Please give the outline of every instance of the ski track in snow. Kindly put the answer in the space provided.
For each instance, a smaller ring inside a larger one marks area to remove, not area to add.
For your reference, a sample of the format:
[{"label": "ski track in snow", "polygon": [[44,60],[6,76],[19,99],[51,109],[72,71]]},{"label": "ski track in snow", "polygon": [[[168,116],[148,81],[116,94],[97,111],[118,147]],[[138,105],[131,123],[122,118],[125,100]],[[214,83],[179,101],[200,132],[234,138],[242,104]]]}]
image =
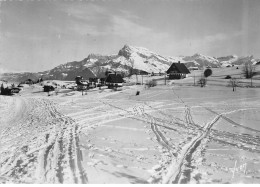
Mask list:
[{"label": "ski track in snow", "polygon": [[[221,141],[227,143],[231,141],[230,145],[237,147],[237,144],[242,143],[249,145],[256,145],[260,147],[259,138],[249,135],[245,136],[212,129],[213,125],[217,124],[222,118],[232,124],[235,122],[223,115],[234,112],[232,111],[225,112],[220,114],[211,110],[216,116],[203,127],[194,122],[191,113],[191,107],[186,104],[181,98],[174,93],[180,102],[184,105],[185,111],[185,120],[178,118],[166,113],[159,109],[163,105],[151,106],[145,102],[136,106],[131,109],[124,109],[113,104],[107,100],[100,101],[104,104],[127,113],[124,117],[128,117],[150,123],[150,126],[155,136],[158,143],[167,150],[166,156],[170,155],[170,159],[168,156],[168,161],[158,168],[156,168],[157,171],[153,175],[157,177],[153,177],[147,181],[153,183],[189,183],[192,170],[191,165],[195,153],[201,154],[209,140],[209,133],[213,140],[219,142]],[[168,130],[179,131],[193,137],[190,141],[185,141],[185,145],[182,147],[176,147],[167,140],[168,138],[161,132],[160,128],[164,128]],[[155,117],[147,113],[155,112],[155,111],[161,114],[162,118]],[[250,151],[248,147],[239,146],[240,149]],[[225,137],[226,141],[217,139],[216,137]],[[195,107],[201,107],[208,111],[208,108],[201,106],[192,106]],[[236,123],[237,126],[244,128],[245,127]],[[250,150],[257,153],[260,150]],[[178,129],[175,127],[181,127],[182,130]],[[162,154],[166,154],[164,150]],[[149,108],[145,108],[146,105]],[[239,110],[245,110],[244,108]],[[158,174],[160,175],[158,180]],[[255,130],[248,128],[246,129]]]},{"label": "ski track in snow", "polygon": [[0,156],[0,176],[8,178],[11,180],[29,183],[87,183],[87,177],[81,165],[81,152],[79,148],[78,133],[78,126],[72,118],[65,116],[58,112],[55,106],[56,104],[46,99],[24,99],[20,98],[13,98],[21,101],[20,108],[20,117],[16,116],[16,121],[11,124],[2,129],[1,134],[2,139]]},{"label": "ski track in snow", "polygon": [[[191,129],[199,131],[199,134],[195,137],[187,144],[183,148],[177,160],[173,160],[171,164],[168,168],[167,174],[163,176],[162,183],[189,183],[192,170],[191,164],[193,157],[194,152],[202,152],[206,145],[208,141],[207,137],[211,131],[213,131],[212,136],[213,136],[213,140],[221,142],[228,143],[228,141],[232,141],[231,145],[237,147],[240,145],[239,148],[244,150],[256,152],[260,152],[260,150],[253,150],[247,147],[249,146],[243,147],[241,143],[252,145],[260,146],[260,138],[252,136],[248,134],[246,136],[242,135],[233,134],[228,132],[220,131],[211,129],[221,118],[232,124],[250,130],[255,131],[257,130],[240,125],[232,120],[224,116],[226,114],[234,112],[234,111],[225,112],[220,114],[206,107],[203,108],[217,115],[215,118],[204,126],[202,130],[200,126],[195,124],[193,120],[191,115],[190,108],[173,90],[174,95],[179,99],[180,103],[184,103],[186,107],[185,116],[187,124],[191,124],[193,128]],[[224,138],[225,137],[227,141],[220,140],[215,137],[220,137]],[[236,111],[244,110],[245,109],[240,109]]]},{"label": "ski track in snow", "polygon": [[[260,138],[247,134],[236,134],[211,128],[222,120],[241,128],[254,131],[256,130],[239,124],[224,115],[246,109],[240,109],[219,113],[209,108],[200,105],[191,107],[178,95],[172,89],[175,100],[182,105],[177,107],[184,111],[183,118],[175,116],[167,112],[166,105],[174,105],[170,103],[165,104],[164,100],[157,102],[148,102],[148,99],[152,98],[164,93],[164,91],[146,94],[143,101],[137,100],[131,104],[124,107],[124,105],[117,106],[113,99],[109,99],[101,97],[92,102],[99,103],[97,106],[85,108],[78,107],[81,111],[72,112],[66,116],[58,112],[56,104],[47,99],[27,99],[15,98],[11,101],[4,103],[6,106],[4,111],[5,119],[11,119],[3,122],[11,124],[0,130],[1,135],[0,166],[0,179],[17,183],[21,182],[32,183],[36,182],[41,183],[87,183],[88,179],[81,163],[82,159],[82,153],[79,147],[79,132],[83,129],[90,129],[108,122],[128,118],[149,124],[151,132],[152,132],[156,143],[160,144],[162,154],[160,162],[152,169],[151,178],[147,180],[150,183],[190,183],[192,170],[192,163],[195,158],[194,154],[201,155],[209,139],[234,146],[247,151],[256,152],[260,152],[258,149],[251,149],[249,145],[260,146]],[[196,124],[192,116],[192,109],[199,107],[215,115],[206,125]],[[177,144],[168,137],[166,132],[174,133],[181,138]],[[130,130],[139,130],[135,128],[117,127],[112,128],[122,128]],[[125,99],[119,100],[128,103],[132,101]],[[18,112],[9,113],[14,107]]]}]

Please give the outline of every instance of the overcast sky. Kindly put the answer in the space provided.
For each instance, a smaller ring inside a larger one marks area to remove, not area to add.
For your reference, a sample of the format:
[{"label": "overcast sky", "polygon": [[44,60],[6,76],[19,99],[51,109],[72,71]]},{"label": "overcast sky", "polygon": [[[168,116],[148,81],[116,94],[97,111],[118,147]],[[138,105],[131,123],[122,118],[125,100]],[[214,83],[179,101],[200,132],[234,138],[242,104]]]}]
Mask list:
[{"label": "overcast sky", "polygon": [[78,61],[87,57],[89,53],[110,54],[116,54],[126,44],[143,47],[162,55],[167,56],[192,55],[196,53],[218,57],[232,54],[243,55],[252,55],[256,58],[260,58],[260,0],[150,0],[86,0],[62,1],[56,0],[50,1],[38,0],[30,1],[23,1],[9,1],[1,2],[0,11],[0,73],[7,70],[12,71],[41,71],[50,69],[60,64],[72,61]]}]

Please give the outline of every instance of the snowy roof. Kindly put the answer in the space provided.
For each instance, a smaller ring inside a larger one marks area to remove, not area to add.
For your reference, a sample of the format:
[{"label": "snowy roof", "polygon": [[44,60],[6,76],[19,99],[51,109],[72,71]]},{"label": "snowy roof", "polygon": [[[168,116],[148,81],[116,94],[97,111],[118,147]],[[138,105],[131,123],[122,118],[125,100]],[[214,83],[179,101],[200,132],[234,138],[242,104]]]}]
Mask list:
[{"label": "snowy roof", "polygon": [[173,71],[177,71],[177,73],[181,73],[186,74],[190,73],[190,72],[187,68],[183,63],[173,63],[167,71],[167,75],[168,74]]}]

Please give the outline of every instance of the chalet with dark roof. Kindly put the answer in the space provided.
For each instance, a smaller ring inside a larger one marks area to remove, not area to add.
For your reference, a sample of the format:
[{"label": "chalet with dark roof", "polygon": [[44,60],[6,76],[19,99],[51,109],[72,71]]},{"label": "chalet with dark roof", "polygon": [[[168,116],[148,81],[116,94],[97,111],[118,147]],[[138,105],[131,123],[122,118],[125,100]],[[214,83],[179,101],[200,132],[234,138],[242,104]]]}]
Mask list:
[{"label": "chalet with dark roof", "polygon": [[190,72],[187,68],[183,63],[177,62],[179,63],[173,63],[167,71],[167,74],[169,74],[169,79],[180,79],[185,78],[188,76],[186,75],[190,73]]},{"label": "chalet with dark roof", "polygon": [[107,77],[105,83],[106,81],[106,86],[107,84],[109,88],[114,87],[121,87],[123,82],[124,82],[123,78],[122,78],[121,74],[113,73],[111,75],[110,73]]}]

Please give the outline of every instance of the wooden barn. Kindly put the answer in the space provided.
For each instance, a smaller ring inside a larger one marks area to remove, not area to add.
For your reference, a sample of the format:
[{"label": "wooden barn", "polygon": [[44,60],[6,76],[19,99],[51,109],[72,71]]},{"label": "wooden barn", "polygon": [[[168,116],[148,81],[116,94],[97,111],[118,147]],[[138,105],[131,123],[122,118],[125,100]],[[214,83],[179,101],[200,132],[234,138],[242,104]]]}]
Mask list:
[{"label": "wooden barn", "polygon": [[185,78],[188,76],[186,75],[190,73],[190,72],[187,68],[183,63],[177,62],[179,63],[173,63],[167,71],[167,74],[169,74],[169,79],[180,79]]}]

